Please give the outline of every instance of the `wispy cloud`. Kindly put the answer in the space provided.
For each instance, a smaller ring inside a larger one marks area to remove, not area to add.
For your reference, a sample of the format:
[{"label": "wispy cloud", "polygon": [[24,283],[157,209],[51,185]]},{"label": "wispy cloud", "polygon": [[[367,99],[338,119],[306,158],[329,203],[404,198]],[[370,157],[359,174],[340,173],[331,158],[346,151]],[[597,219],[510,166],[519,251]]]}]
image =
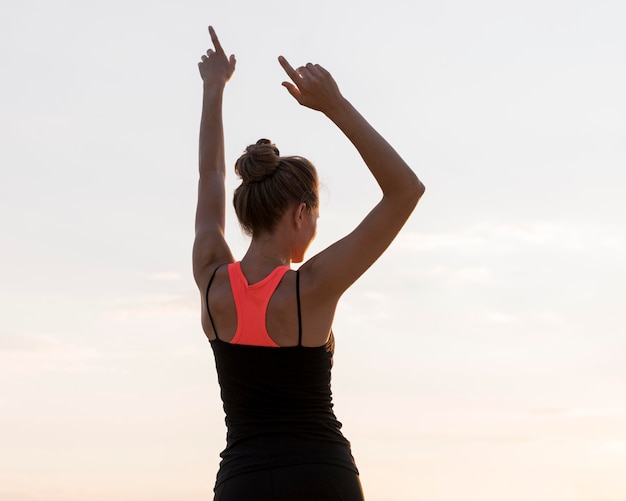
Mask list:
[{"label": "wispy cloud", "polygon": [[427,233],[407,232],[400,234],[394,246],[397,251],[424,253],[451,250],[461,250],[465,253],[472,252],[514,251],[522,247],[555,247],[561,249],[584,251],[595,250],[614,250],[626,248],[626,233],[623,228],[609,225],[574,225],[556,222],[521,221],[507,224],[483,222],[452,233]]},{"label": "wispy cloud", "polygon": [[488,323],[499,324],[509,324],[514,323],[518,321],[517,317],[513,315],[499,311],[487,311],[486,314],[486,320]]},{"label": "wispy cloud", "polygon": [[451,284],[470,283],[481,283],[490,281],[493,275],[491,270],[485,267],[479,266],[445,266],[440,265],[424,268],[415,268],[405,267],[403,272],[404,276],[410,276],[418,278],[431,278],[442,279]]},{"label": "wispy cloud", "polygon": [[621,419],[626,418],[626,406],[585,407],[548,406],[550,407],[539,407],[530,409],[528,415],[534,417],[560,419],[566,420],[589,419]]},{"label": "wispy cloud", "polygon": [[0,337],[0,352],[11,353],[56,353],[65,351],[68,345],[59,340],[54,334],[46,333],[37,335],[31,334],[23,334],[3,333]]},{"label": "wispy cloud", "polygon": [[0,372],[27,371],[50,371],[79,372],[93,369],[93,362],[103,357],[96,350],[90,347],[81,346],[62,340],[60,336],[48,333],[38,335],[28,334],[3,334],[0,338]]},{"label": "wispy cloud", "polygon": [[611,441],[605,442],[595,449],[595,454],[599,454],[604,455],[606,454],[615,455],[626,458],[626,440],[622,440],[620,441]]},{"label": "wispy cloud", "polygon": [[167,316],[188,316],[192,315],[197,318],[198,312],[198,306],[197,297],[191,294],[154,294],[134,297],[121,298],[105,304],[105,316],[110,319],[117,320],[124,320],[130,318],[155,318]]},{"label": "wispy cloud", "polygon": [[99,372],[114,373],[125,372],[129,366],[127,361],[133,361],[165,357],[186,359],[206,356],[206,352],[201,350],[198,344],[191,343],[158,345],[153,342],[148,350],[144,344],[105,348],[91,345],[81,345],[64,339],[61,334],[48,333],[38,334],[11,334],[3,333],[0,337],[0,374],[32,372]]},{"label": "wispy cloud", "polygon": [[588,418],[626,418],[626,406],[612,406],[608,407],[598,407],[576,408],[569,409],[563,416],[571,419]]},{"label": "wispy cloud", "polygon": [[149,280],[160,281],[176,281],[182,279],[182,275],[177,272],[169,272],[166,271],[162,272],[157,272],[145,275]]}]

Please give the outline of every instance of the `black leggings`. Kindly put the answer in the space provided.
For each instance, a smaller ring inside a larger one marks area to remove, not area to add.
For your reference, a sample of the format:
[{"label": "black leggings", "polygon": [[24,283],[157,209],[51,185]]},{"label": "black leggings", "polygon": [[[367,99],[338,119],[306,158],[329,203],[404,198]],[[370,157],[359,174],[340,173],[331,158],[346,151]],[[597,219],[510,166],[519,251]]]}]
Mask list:
[{"label": "black leggings", "polygon": [[322,464],[307,464],[303,465],[288,466],[262,470],[238,475],[227,480],[216,486],[214,501],[364,501],[363,494],[358,474],[344,467]]}]

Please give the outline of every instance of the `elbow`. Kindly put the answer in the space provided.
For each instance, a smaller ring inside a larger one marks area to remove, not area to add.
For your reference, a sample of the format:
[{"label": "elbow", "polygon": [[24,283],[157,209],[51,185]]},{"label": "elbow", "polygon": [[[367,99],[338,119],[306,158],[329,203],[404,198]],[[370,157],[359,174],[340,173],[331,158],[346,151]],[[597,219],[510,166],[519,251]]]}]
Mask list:
[{"label": "elbow", "polygon": [[425,191],[425,186],[414,173],[411,178],[411,181],[406,184],[408,195],[412,201],[413,207],[418,203]]},{"label": "elbow", "polygon": [[397,180],[397,184],[392,188],[391,187],[383,194],[383,198],[387,199],[392,203],[396,204],[403,214],[407,216],[413,211],[425,191],[425,186],[413,172],[411,170],[408,174]]},{"label": "elbow", "polygon": [[416,193],[416,197],[417,197],[416,201],[420,201],[419,200],[425,192],[425,186],[416,176],[417,186],[415,191]]},{"label": "elbow", "polygon": [[403,214],[407,217],[412,213],[425,191],[425,186],[414,174],[409,178],[405,179],[405,180],[401,187],[397,192],[397,199],[400,205]]}]

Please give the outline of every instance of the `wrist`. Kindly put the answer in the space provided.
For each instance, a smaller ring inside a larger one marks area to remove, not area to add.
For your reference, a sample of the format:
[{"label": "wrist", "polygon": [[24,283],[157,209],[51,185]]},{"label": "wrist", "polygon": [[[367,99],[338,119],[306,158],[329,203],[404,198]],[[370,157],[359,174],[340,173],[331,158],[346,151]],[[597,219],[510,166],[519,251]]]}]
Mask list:
[{"label": "wrist", "polygon": [[208,81],[203,81],[203,91],[206,93],[222,93],[225,87],[226,82],[222,82],[212,80]]},{"label": "wrist", "polygon": [[340,121],[347,116],[354,112],[355,110],[351,103],[343,97],[337,101],[323,113],[330,119],[335,122]]}]

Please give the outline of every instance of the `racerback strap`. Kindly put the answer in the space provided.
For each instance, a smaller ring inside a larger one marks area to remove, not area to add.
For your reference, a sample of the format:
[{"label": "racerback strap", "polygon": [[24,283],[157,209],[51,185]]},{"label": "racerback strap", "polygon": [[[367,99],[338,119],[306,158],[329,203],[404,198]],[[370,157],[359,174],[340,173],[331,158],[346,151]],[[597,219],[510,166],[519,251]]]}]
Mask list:
[{"label": "racerback strap", "polygon": [[296,290],[297,302],[298,324],[298,346],[302,346],[302,329],[301,308],[300,295],[299,278],[300,280],[299,274],[299,270],[296,270]]},{"label": "racerback strap", "polygon": [[216,337],[218,340],[219,338],[215,325],[210,309],[209,304],[209,290],[214,279],[217,271],[222,265],[218,265],[215,269],[210,279],[206,290],[205,299],[206,306],[208,315],[213,329]]}]

